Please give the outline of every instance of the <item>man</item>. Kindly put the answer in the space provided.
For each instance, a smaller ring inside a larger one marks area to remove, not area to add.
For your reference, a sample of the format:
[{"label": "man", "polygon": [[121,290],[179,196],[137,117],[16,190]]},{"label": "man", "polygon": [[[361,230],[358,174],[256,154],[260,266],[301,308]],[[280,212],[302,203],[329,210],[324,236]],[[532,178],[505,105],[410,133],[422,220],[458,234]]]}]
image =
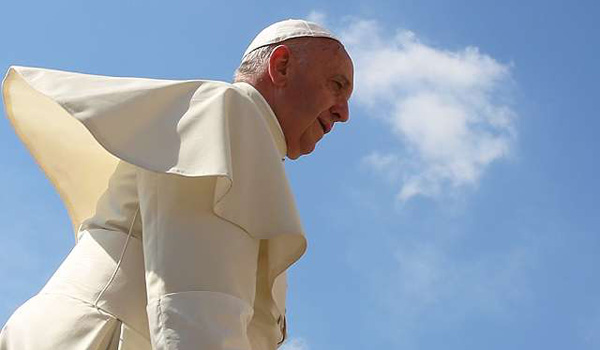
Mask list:
[{"label": "man", "polygon": [[130,78],[113,78],[20,67],[11,68],[5,80],[3,92],[7,113],[14,127],[64,199],[79,242],[41,292],[18,309],[0,333],[0,349],[229,349],[274,349],[285,339],[285,270],[303,254],[306,244],[282,164],[283,157],[294,159],[313,151],[317,142],[339,122],[347,121],[353,74],[352,62],[341,43],[329,31],[309,21],[291,20],[274,23],[259,34],[245,52],[233,84],[208,81],[170,81]]}]

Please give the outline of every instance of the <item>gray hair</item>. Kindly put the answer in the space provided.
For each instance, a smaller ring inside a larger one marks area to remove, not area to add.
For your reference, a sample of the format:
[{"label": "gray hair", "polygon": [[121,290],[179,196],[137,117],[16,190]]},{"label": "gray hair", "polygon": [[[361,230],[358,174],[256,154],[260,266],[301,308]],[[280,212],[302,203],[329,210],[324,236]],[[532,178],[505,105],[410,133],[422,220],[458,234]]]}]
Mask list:
[{"label": "gray hair", "polygon": [[284,43],[294,52],[297,54],[297,59],[303,64],[307,63],[307,53],[311,44],[314,46],[318,43],[306,37],[299,38],[292,38],[279,43],[272,44],[255,49],[242,58],[242,60],[239,66],[234,73],[234,82],[244,81],[247,82],[255,80],[261,76],[267,69],[270,57],[276,47]]},{"label": "gray hair", "polygon": [[272,44],[255,49],[242,58],[242,60],[234,75],[234,82],[253,80],[265,72],[267,68],[270,56],[278,44]]}]

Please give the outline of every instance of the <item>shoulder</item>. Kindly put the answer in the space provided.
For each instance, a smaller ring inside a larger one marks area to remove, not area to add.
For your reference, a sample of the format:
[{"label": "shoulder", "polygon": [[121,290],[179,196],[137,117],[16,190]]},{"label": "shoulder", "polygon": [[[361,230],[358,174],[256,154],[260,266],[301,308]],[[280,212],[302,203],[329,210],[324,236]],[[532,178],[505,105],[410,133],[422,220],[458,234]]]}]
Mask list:
[{"label": "shoulder", "polygon": [[252,104],[252,100],[245,91],[234,84],[226,82],[210,80],[199,80],[200,84],[192,97],[192,101],[215,100],[227,100],[231,102],[245,103]]}]

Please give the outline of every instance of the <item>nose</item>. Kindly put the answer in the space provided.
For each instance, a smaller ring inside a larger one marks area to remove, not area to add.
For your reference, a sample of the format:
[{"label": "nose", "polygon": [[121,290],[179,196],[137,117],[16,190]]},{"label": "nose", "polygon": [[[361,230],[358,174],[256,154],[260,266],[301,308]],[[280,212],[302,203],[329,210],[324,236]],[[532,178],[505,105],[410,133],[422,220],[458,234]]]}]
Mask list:
[{"label": "nose", "polygon": [[349,110],[348,101],[344,100],[334,105],[330,108],[330,111],[334,118],[333,122],[347,122],[349,118]]}]

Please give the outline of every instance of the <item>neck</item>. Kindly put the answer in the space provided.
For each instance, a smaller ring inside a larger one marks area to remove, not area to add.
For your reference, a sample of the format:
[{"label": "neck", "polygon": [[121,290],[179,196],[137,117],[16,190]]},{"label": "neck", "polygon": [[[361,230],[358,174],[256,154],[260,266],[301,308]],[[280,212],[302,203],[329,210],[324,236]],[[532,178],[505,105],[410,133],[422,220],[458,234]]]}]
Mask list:
[{"label": "neck", "polygon": [[277,98],[277,92],[270,80],[263,77],[245,77],[237,80],[238,81],[247,83],[253,86],[263,97],[267,102],[273,111],[277,118],[280,125],[285,125],[280,112],[279,114],[280,108],[279,103],[280,99]]}]

